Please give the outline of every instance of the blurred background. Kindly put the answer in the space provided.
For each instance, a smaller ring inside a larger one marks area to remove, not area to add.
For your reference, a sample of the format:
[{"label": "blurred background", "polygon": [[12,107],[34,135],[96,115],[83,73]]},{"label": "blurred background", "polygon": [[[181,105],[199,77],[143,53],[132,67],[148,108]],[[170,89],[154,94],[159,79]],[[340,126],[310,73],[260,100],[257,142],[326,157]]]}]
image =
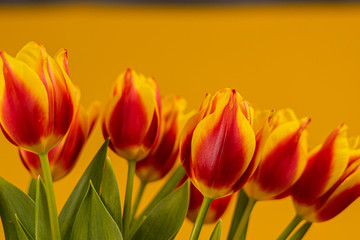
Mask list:
[{"label": "blurred background", "polygon": [[[178,94],[188,101],[188,110],[198,108],[206,93],[212,93],[221,88],[228,87],[237,89],[255,108],[268,109],[293,108],[299,117],[311,116],[309,143],[311,148],[322,142],[331,131],[343,122],[349,125],[349,136],[360,135],[360,3],[299,3],[259,1],[211,1],[210,5],[202,1],[178,1],[169,3],[165,1],[136,1],[135,5],[127,1],[88,2],[52,1],[8,1],[0,5],[0,51],[5,51],[14,56],[26,42],[36,41],[44,45],[51,56],[60,48],[68,48],[70,76],[73,82],[81,88],[83,105],[88,106],[95,100],[106,102],[116,77],[128,67],[156,79],[162,94]],[[295,214],[290,198],[276,201],[261,202],[256,205],[250,221],[248,239],[252,240],[276,238]],[[356,201],[340,215],[328,222],[314,224],[304,239],[359,239],[360,201]],[[103,141],[99,122],[71,174],[54,184],[59,212],[79,178]],[[17,149],[0,135],[0,176],[27,192],[30,176],[18,157]],[[120,187],[122,204],[124,200],[127,169],[127,162],[109,151]],[[148,185],[140,206],[141,210],[165,181],[161,181]],[[226,238],[235,202],[235,197],[223,218],[222,240]],[[186,219],[177,239],[188,239],[193,225]],[[201,239],[208,239],[214,226],[209,224],[202,229]],[[135,193],[140,182],[135,179]],[[1,227],[0,239],[5,239]]]}]

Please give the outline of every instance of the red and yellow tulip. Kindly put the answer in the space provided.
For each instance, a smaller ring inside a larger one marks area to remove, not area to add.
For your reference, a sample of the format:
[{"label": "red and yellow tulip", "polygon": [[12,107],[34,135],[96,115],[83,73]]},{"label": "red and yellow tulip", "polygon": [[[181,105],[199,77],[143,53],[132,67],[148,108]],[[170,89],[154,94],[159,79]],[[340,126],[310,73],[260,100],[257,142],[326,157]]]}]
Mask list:
[{"label": "red and yellow tulip", "polygon": [[203,195],[213,199],[220,198],[230,195],[239,190],[248,179],[252,170],[252,158],[255,148],[255,136],[252,126],[253,111],[247,102],[243,99],[239,93],[232,89],[224,89],[217,92],[211,97],[207,95],[200,109],[186,124],[182,133],[180,143],[180,156],[182,164],[188,176],[196,187]]},{"label": "red and yellow tulip", "polygon": [[[230,195],[223,198],[219,198],[212,201],[206,215],[204,222],[205,224],[209,223],[213,223],[217,222],[219,218],[223,215],[227,208],[233,195]],[[194,223],[199,212],[201,205],[203,201],[203,196],[197,189],[193,184],[191,184],[190,189],[190,197],[189,206],[187,214],[187,218]]]},{"label": "red and yellow tulip", "polygon": [[[99,103],[96,102],[91,106],[89,111],[86,111],[81,105],[74,119],[67,134],[58,145],[56,145],[53,149],[49,151],[49,162],[53,181],[57,181],[69,173],[74,166],[79,156],[81,151],[91,132],[98,116],[99,110]],[[25,166],[35,178],[39,175],[42,175],[41,163],[38,155],[19,148],[19,152],[21,159]]]},{"label": "red and yellow tulip", "polygon": [[120,156],[128,160],[135,161],[143,159],[156,144],[158,140],[160,129],[160,97],[157,85],[153,78],[148,78],[128,68],[125,73],[121,74],[118,78],[114,87],[111,98],[108,102],[105,111],[103,122],[103,134],[105,138],[110,137],[110,148]]},{"label": "red and yellow tulip", "polygon": [[160,179],[166,175],[174,165],[178,156],[179,148],[179,135],[189,115],[184,113],[186,105],[186,101],[179,97],[172,95],[170,96],[165,96],[161,98],[161,104],[162,108],[161,113],[161,125],[159,139],[155,147],[151,150],[147,156],[136,164],[136,174],[142,181],[147,182],[155,181]]},{"label": "red and yellow tulip", "polygon": [[306,166],[307,148],[307,132],[304,131],[311,119],[306,118],[299,120],[291,109],[278,110],[272,117],[270,111],[257,112],[254,121],[254,128],[256,135],[257,145],[253,159],[258,165],[257,169],[249,181],[244,187],[248,196],[258,200],[267,200],[277,197],[286,193],[300,177]]},{"label": "red and yellow tulip", "polygon": [[354,138],[349,141],[347,138],[347,129],[346,125],[341,125],[328,136],[324,143],[312,150],[309,155],[307,165],[303,174],[297,183],[293,188],[292,195],[295,207],[298,214],[306,220],[310,222],[316,222],[329,220],[337,215],[356,199],[360,196],[360,149],[359,138]]},{"label": "red and yellow tulip", "polygon": [[44,47],[34,42],[30,42],[21,49],[15,58],[4,52],[0,52],[0,122],[2,130],[10,142],[26,150],[38,153],[43,153],[48,151],[54,147],[64,136],[67,132],[73,118],[73,114],[76,110],[75,91],[74,87],[70,80],[68,73],[68,66],[67,51],[64,49],[59,50],[54,59],[48,55]]}]

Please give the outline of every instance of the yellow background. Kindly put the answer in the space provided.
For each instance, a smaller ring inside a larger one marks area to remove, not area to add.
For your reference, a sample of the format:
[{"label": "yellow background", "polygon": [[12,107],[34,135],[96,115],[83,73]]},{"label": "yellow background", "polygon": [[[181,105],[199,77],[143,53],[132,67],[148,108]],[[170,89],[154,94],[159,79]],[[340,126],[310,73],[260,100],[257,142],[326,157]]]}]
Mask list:
[{"label": "yellow background", "polygon": [[[79,86],[82,92],[82,103],[88,107],[93,100],[99,100],[104,103],[118,74],[128,67],[156,78],[162,94],[175,93],[187,99],[190,108],[198,108],[206,92],[214,93],[217,89],[228,87],[235,88],[257,108],[265,109],[294,108],[299,116],[309,116],[313,119],[310,128],[310,147],[320,143],[335,127],[344,122],[349,125],[349,135],[360,135],[360,5],[256,6],[226,7],[129,7],[96,5],[88,6],[0,7],[0,49],[14,55],[27,41],[34,40],[45,45],[49,53],[54,54],[61,46],[69,50],[69,65],[72,81]],[[260,202],[255,207],[249,227],[248,239],[274,239],[295,214],[289,198],[278,201]],[[359,239],[360,201],[357,201],[336,218],[325,223],[314,224],[305,239]],[[54,184],[59,211],[80,176],[103,141],[99,123],[74,170],[66,178]],[[18,157],[16,148],[0,136],[0,175],[25,191],[30,178]],[[124,197],[127,162],[109,152],[119,181],[122,201]],[[225,240],[230,223],[234,201],[223,218],[224,227],[222,236]],[[146,190],[141,207],[151,198],[153,192],[161,186],[163,182],[151,184]],[[193,224],[186,220],[177,239],[188,239]],[[208,239],[214,225],[203,227],[200,239]],[[140,182],[136,178],[135,191]],[[1,231],[0,239],[5,237]]]}]

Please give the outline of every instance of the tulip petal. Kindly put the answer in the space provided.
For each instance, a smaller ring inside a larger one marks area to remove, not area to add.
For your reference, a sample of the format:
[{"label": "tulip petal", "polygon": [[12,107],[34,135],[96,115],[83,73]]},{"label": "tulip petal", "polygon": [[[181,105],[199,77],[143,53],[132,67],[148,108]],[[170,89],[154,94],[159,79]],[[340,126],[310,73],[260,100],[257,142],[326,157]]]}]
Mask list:
[{"label": "tulip petal", "polygon": [[300,125],[298,121],[292,121],[290,122],[282,123],[271,133],[266,141],[262,154],[261,162],[254,176],[254,180],[257,186],[254,196],[257,200],[263,200],[270,199],[275,196],[280,194],[290,188],[299,178],[305,168],[306,162],[307,147],[306,136],[302,133],[309,121],[306,121],[304,125]]},{"label": "tulip petal", "polygon": [[41,152],[45,151],[45,147],[42,142],[42,138],[47,131],[49,111],[48,100],[48,96],[45,88],[41,81],[35,72],[22,62],[1,51],[0,56],[2,60],[0,63],[0,67],[2,70],[2,74],[0,74],[0,100],[1,104],[0,115],[0,121],[6,133],[21,147]]},{"label": "tulip petal", "polygon": [[313,204],[315,200],[330,189],[340,178],[343,174],[349,162],[349,148],[347,136],[347,127],[343,125],[332,132],[328,137],[322,146],[315,148],[310,154],[307,165],[303,174],[293,189],[293,196],[294,200],[300,203],[309,205]]},{"label": "tulip petal", "polygon": [[314,212],[313,221],[326,221],[336,216],[341,212],[355,200],[360,196],[360,171],[358,170],[343,181],[336,189],[333,193],[321,207]]}]

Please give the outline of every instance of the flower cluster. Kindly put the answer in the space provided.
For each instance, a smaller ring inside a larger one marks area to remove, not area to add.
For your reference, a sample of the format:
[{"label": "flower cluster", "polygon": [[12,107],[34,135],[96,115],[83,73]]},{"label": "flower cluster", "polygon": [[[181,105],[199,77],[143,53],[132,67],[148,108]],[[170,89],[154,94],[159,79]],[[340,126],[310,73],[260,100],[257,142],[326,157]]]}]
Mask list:
[{"label": "flower cluster", "polygon": [[[99,103],[95,101],[87,111],[80,102],[80,91],[71,81],[69,76],[67,50],[61,49],[52,59],[41,44],[30,42],[14,57],[0,51],[0,127],[6,138],[18,148],[21,160],[34,179],[27,195],[0,177],[0,211],[6,239],[80,239],[174,239],[186,216],[195,224],[190,239],[199,239],[202,224],[218,222],[210,239],[220,239],[221,217],[235,194],[239,193],[228,239],[245,239],[251,212],[255,204],[260,201],[291,197],[295,206],[296,216],[278,239],[287,239],[297,225],[304,220],[304,224],[294,235],[298,240],[303,237],[313,222],[326,221],[336,216],[360,196],[360,137],[348,138],[346,125],[342,124],[331,133],[322,144],[308,151],[308,142],[310,117],[298,118],[292,109],[269,110],[263,111],[255,108],[234,89],[224,88],[212,95],[208,94],[198,110],[186,111],[186,100],[176,95],[161,95],[155,80],[128,69],[118,77],[102,112]],[[53,186],[53,182],[65,177],[74,166],[84,145],[89,137],[100,114],[105,142],[79,181],[58,217]],[[120,197],[116,178],[110,160],[107,156],[107,147],[129,163],[124,206],[121,212]],[[173,172],[161,190],[141,213],[137,214],[137,209],[146,185],[164,178],[169,172]],[[132,204],[133,183],[135,175],[140,179],[141,185],[134,204]]]}]

